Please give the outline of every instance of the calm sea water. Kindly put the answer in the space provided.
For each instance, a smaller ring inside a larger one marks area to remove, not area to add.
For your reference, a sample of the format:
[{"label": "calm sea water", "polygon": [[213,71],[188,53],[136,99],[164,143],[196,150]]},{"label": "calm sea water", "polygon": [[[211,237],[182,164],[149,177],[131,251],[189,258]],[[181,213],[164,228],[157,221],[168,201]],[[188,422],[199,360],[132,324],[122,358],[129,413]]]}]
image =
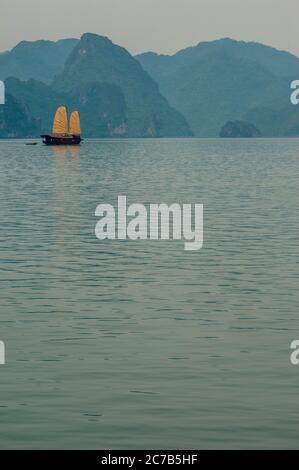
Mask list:
[{"label": "calm sea water", "polygon": [[[24,141],[0,141],[1,235],[1,292],[0,339],[6,344],[6,366],[0,366],[0,447],[8,448],[299,448],[299,368],[290,364],[290,342],[299,338],[298,247],[299,221],[299,140],[173,140],[89,140],[79,148],[67,149],[25,146]],[[185,252],[181,241],[100,241],[95,238],[95,208],[101,201],[115,205],[119,194],[127,195],[128,203],[195,202],[204,204],[204,245],[201,251]]]}]

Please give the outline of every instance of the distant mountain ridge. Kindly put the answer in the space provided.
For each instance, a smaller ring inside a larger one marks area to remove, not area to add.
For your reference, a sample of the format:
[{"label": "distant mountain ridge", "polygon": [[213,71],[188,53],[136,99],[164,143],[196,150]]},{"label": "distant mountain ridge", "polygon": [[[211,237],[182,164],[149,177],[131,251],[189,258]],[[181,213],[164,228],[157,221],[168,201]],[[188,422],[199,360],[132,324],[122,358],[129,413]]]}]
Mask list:
[{"label": "distant mountain ridge", "polygon": [[[182,50],[173,55],[159,55],[153,52],[141,54],[134,57],[125,49],[116,45],[109,38],[86,32],[81,39],[66,39],[55,42],[42,40],[33,42],[23,41],[11,50],[0,54],[0,80],[6,79],[7,103],[1,110],[1,136],[22,137],[35,135],[50,131],[55,107],[62,104],[78,108],[82,118],[82,126],[85,137],[175,137],[180,136],[217,137],[225,123],[239,121],[251,123],[266,137],[299,136],[299,107],[290,104],[290,82],[299,78],[299,58],[287,52],[254,42],[236,41],[228,38],[202,43]],[[22,124],[19,118],[22,114],[25,118]],[[18,116],[13,123],[13,112]]]},{"label": "distant mountain ridge", "polygon": [[63,69],[66,59],[79,40],[71,38],[59,40],[55,42],[46,40],[30,41],[22,41],[9,51],[6,51],[0,54],[0,79],[3,80],[11,76],[23,80],[33,79],[42,81],[49,84],[59,72]]},{"label": "distant mountain ridge", "polygon": [[[83,132],[85,137],[159,137],[188,136],[193,135],[184,117],[177,111],[170,107],[166,99],[160,94],[158,86],[148,74],[142,68],[138,61],[134,58],[123,48],[114,44],[107,38],[90,33],[85,33],[72,49],[64,65],[57,76],[50,84],[34,79],[23,81],[15,77],[6,78],[6,90],[27,112],[39,129],[39,133],[51,132],[51,123],[55,109],[59,104],[64,104],[80,112]],[[18,130],[14,127],[13,133],[8,131],[8,135],[18,137]],[[28,126],[28,136],[32,134],[33,125]],[[7,113],[11,112],[9,106],[5,106]],[[22,137],[24,133],[23,127],[21,133]]]},{"label": "distant mountain ridge", "polygon": [[[196,136],[205,137],[217,137],[221,128],[229,120],[248,120],[258,127],[264,136],[293,135],[297,132],[294,122],[299,119],[299,110],[290,104],[290,81],[299,77],[299,58],[287,52],[277,50],[268,46],[252,42],[237,41],[227,38],[210,42],[200,43],[196,46],[184,49],[171,56],[157,54],[152,52],[141,54],[136,56],[143,67],[157,82],[163,95],[167,98],[170,104],[183,113]],[[277,125],[277,117],[280,113],[286,118]]]}]

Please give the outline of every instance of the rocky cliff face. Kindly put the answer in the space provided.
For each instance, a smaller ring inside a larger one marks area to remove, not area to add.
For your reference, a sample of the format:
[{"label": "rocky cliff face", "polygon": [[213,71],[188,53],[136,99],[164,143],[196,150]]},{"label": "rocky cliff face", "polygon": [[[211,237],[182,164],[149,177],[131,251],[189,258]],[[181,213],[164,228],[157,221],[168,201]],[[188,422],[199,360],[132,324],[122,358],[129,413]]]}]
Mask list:
[{"label": "rocky cliff face", "polygon": [[[12,107],[9,101],[2,108],[2,113],[4,117],[11,116],[10,123],[13,116],[13,110],[18,108],[26,109],[26,113],[31,122],[35,123],[34,129],[30,125],[30,137],[35,128],[35,135],[38,136],[42,133],[47,133],[51,132],[53,117],[58,106],[64,104],[70,109],[80,109],[82,127],[85,137],[121,137],[126,135],[127,131],[124,127],[126,106],[122,92],[117,86],[105,83],[91,83],[84,85],[79,85],[70,92],[66,92],[55,90],[50,86],[34,80],[30,80],[26,82],[13,78],[8,78],[5,83],[7,92],[13,99],[15,105]],[[21,125],[16,114],[15,131]],[[24,129],[20,129],[22,136],[25,137]],[[5,127],[6,132],[10,132],[9,128]]]},{"label": "rocky cliff face", "polygon": [[33,118],[31,114],[26,105],[21,103],[14,97],[7,93],[6,96],[6,101],[5,105],[0,105],[0,138],[18,138],[33,137],[37,135],[39,130],[39,125],[38,121]]},{"label": "rocky cliff face", "polygon": [[[191,132],[184,118],[181,114],[170,107],[167,101],[160,93],[157,85],[153,80],[142,68],[138,61],[131,56],[125,49],[112,43],[108,38],[89,33],[85,33],[66,62],[63,72],[56,79],[53,84],[54,89],[75,96],[77,87],[87,87],[91,84],[108,84],[117,88],[119,101],[118,111],[122,110],[123,120],[114,128],[113,133],[134,137],[171,136],[189,136]],[[88,118],[92,121],[93,116],[91,112]],[[86,110],[86,118],[89,111]]]}]

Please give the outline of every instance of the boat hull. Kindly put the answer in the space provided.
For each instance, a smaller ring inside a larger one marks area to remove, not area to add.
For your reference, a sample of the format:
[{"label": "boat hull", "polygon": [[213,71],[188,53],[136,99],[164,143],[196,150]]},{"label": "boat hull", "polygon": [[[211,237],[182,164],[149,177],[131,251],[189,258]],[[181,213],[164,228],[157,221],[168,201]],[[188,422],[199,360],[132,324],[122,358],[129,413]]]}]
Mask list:
[{"label": "boat hull", "polygon": [[46,145],[79,145],[83,139],[78,135],[63,136],[47,135],[40,135],[43,139],[43,143]]}]

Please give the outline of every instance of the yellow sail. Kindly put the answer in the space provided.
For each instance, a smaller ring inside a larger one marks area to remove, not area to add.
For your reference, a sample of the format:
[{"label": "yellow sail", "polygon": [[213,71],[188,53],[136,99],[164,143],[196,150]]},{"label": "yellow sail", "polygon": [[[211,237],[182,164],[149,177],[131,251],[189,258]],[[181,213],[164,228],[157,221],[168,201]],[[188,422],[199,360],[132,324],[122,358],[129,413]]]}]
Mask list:
[{"label": "yellow sail", "polygon": [[52,133],[55,134],[68,134],[68,124],[67,111],[65,106],[62,106],[57,109],[54,119]]},{"label": "yellow sail", "polygon": [[70,120],[70,128],[69,133],[75,135],[80,135],[81,133],[80,123],[80,119],[78,111],[74,111],[71,113]]}]

